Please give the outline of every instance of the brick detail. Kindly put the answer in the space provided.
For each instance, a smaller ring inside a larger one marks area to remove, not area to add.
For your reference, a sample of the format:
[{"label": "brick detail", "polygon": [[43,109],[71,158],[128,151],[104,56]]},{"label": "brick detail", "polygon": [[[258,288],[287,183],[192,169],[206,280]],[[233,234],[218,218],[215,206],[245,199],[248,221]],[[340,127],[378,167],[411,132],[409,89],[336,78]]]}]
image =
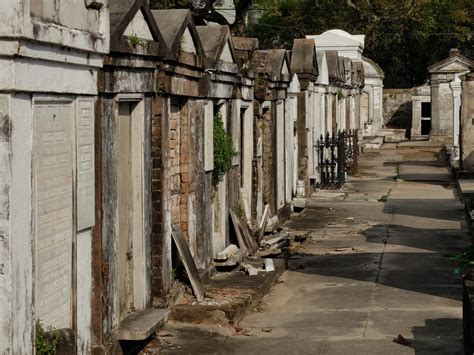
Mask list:
[{"label": "brick detail", "polygon": [[151,238],[152,250],[152,293],[153,297],[162,297],[163,283],[163,264],[164,244],[163,221],[163,207],[162,203],[163,189],[163,165],[162,142],[162,124],[163,98],[157,97],[153,103],[151,138],[152,145],[151,149],[152,167],[152,234]]}]

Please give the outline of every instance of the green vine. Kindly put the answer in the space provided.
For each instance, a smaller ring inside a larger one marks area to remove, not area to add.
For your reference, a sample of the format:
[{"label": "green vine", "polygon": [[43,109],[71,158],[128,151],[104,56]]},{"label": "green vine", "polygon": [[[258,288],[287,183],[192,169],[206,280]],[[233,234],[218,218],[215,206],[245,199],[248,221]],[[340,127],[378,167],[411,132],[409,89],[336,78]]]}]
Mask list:
[{"label": "green vine", "polygon": [[222,117],[220,113],[216,113],[214,117],[213,133],[214,155],[213,184],[216,186],[219,181],[221,181],[226,172],[230,170],[232,166],[232,158],[237,154],[234,149],[232,142],[232,138],[225,129],[222,121]]},{"label": "green vine", "polygon": [[54,355],[56,352],[56,348],[59,341],[59,334],[51,334],[53,329],[50,325],[46,331],[41,321],[37,319],[35,328],[36,332],[35,337],[35,347],[37,355]]}]

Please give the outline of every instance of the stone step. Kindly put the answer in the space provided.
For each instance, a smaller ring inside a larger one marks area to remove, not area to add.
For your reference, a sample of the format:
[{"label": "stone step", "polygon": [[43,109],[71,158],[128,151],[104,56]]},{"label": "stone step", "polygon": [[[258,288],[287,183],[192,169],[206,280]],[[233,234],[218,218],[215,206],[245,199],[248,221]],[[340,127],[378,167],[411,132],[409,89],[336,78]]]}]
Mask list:
[{"label": "stone step", "polygon": [[120,326],[116,333],[116,338],[119,340],[134,341],[144,340],[149,337],[165,324],[168,319],[170,309],[148,309],[140,312],[133,312],[120,322]]}]

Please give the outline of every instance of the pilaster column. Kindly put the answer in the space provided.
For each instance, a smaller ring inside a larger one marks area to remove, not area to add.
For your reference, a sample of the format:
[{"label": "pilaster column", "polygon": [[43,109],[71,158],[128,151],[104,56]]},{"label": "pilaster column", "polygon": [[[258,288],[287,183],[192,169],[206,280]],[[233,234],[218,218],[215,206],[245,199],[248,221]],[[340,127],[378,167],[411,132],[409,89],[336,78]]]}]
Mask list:
[{"label": "pilaster column", "polygon": [[453,99],[453,141],[452,160],[459,160],[459,149],[460,119],[461,95],[461,83],[458,79],[450,83],[452,91]]}]

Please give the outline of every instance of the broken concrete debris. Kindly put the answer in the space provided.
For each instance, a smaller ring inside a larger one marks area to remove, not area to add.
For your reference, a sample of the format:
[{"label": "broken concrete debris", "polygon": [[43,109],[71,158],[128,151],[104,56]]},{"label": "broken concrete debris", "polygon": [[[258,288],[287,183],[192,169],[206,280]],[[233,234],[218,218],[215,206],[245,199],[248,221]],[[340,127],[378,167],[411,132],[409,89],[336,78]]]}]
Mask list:
[{"label": "broken concrete debris", "polygon": [[275,215],[268,219],[268,221],[265,228],[265,232],[270,233],[274,231],[278,226],[279,222],[279,219],[277,215]]},{"label": "broken concrete debris", "polygon": [[265,270],[266,272],[270,272],[275,271],[275,269],[274,264],[272,259],[268,258],[266,258],[265,260],[264,258],[265,266]]},{"label": "broken concrete debris", "polygon": [[245,269],[249,276],[257,276],[259,271],[264,271],[261,269],[255,268],[255,267],[249,264],[245,263],[241,263],[241,266]]},{"label": "broken concrete debris", "polygon": [[232,244],[230,245],[222,251],[218,253],[215,259],[217,261],[224,261],[235,254],[239,251],[239,249],[236,245]]}]

